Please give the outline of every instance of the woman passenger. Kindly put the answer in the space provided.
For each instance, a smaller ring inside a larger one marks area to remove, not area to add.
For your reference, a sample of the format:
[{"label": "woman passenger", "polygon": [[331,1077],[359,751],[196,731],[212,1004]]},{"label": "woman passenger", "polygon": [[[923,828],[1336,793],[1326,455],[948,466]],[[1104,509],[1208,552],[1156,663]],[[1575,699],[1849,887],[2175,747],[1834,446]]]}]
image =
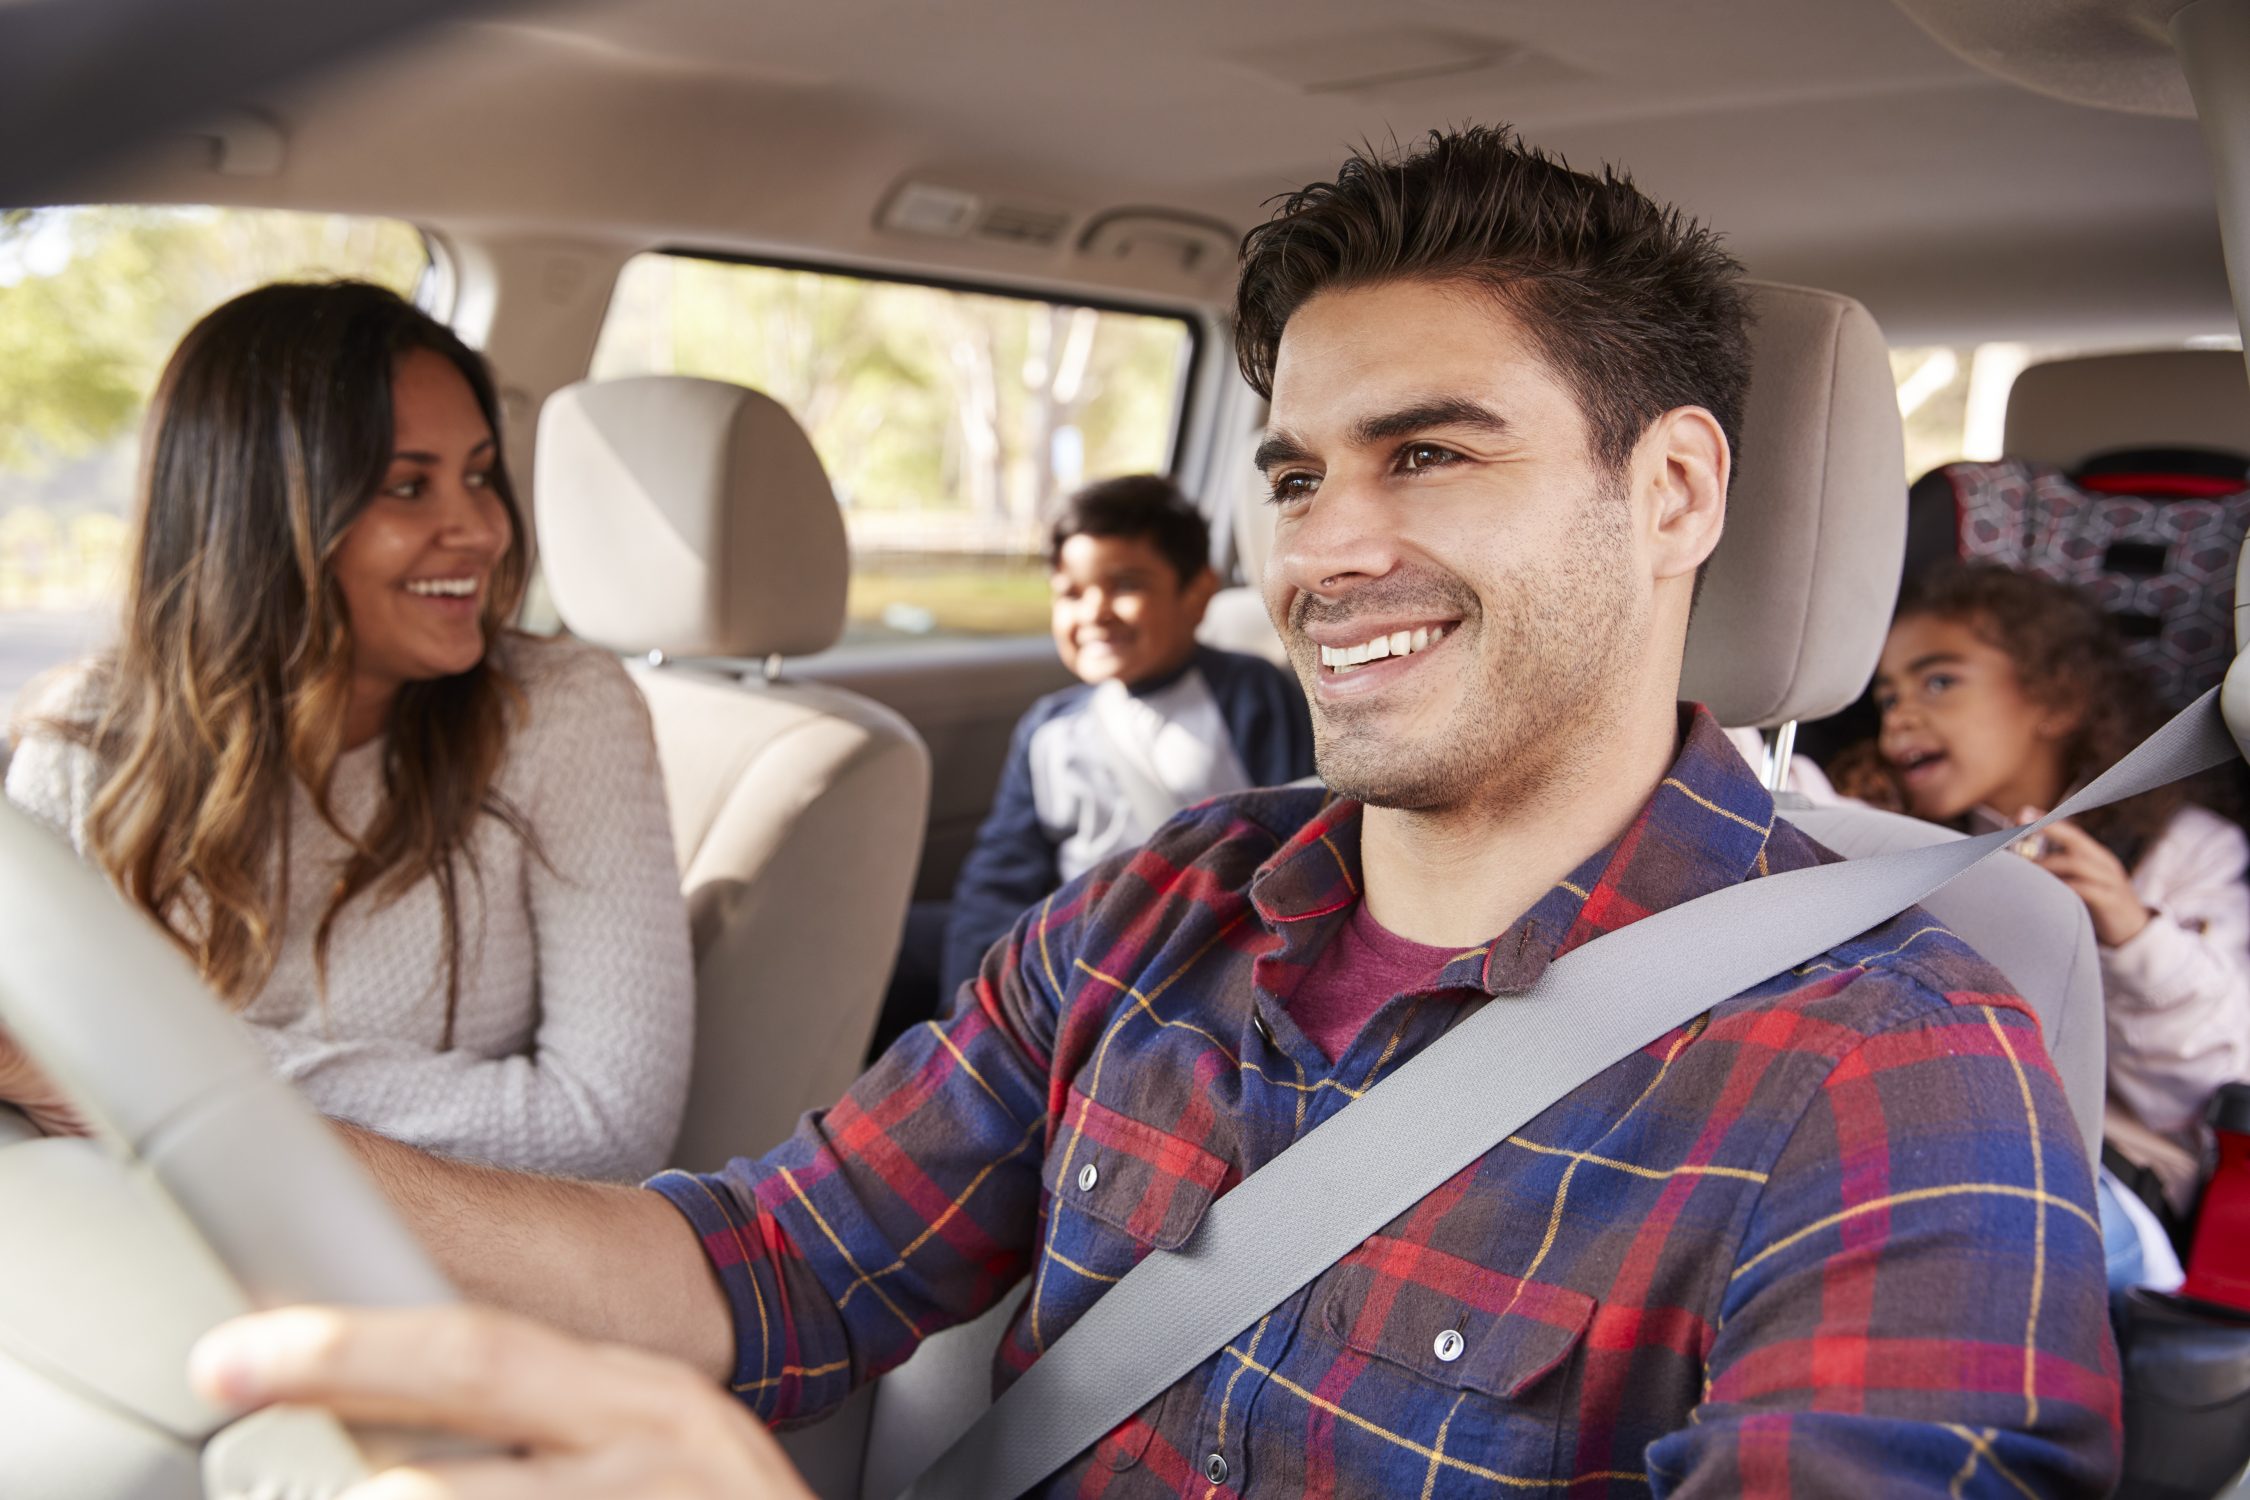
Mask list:
[{"label": "woman passenger", "polygon": [[[65,833],[131,901],[162,924],[281,1072],[322,1111],[437,1151],[546,1172],[630,1179],[663,1166],[682,1116],[694,993],[686,923],[650,725],[639,695],[614,657],[586,646],[511,629],[529,570],[521,518],[500,450],[498,401],[486,365],[448,329],[380,287],[346,282],[266,286],[219,307],[187,334],[162,377],[146,426],[138,521],[120,643],[109,655],[50,676],[21,717],[6,794]],[[55,1119],[53,1098],[20,1100]]]},{"label": "woman passenger", "polygon": [[[2157,707],[2099,607],[2072,587],[2001,568],[1981,565],[1941,573],[1901,603],[1878,667],[1874,693],[1883,717],[1875,767],[1911,813],[1975,831],[2027,822],[2109,767],[2161,721]],[[2190,1208],[2201,1169],[2200,1111],[2217,1087],[2250,1076],[2250,850],[2240,829],[2171,786],[2051,827],[2025,852],[2070,887],[2087,908],[2097,940],[2106,1001],[2108,1060],[2107,1160],[2132,1174],[2152,1175],[2175,1213]],[[1865,794],[1870,786],[1839,766],[1838,789]]]}]

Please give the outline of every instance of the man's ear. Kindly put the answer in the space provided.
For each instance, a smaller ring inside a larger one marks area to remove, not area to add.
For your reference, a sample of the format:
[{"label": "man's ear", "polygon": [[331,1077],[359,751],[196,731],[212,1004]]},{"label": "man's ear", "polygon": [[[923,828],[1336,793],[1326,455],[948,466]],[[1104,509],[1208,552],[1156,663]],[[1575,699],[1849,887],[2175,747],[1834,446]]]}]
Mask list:
[{"label": "man's ear", "polygon": [[1724,524],[1731,456],[1723,430],[1708,410],[1691,406],[1672,409],[1653,421],[1637,448],[1648,506],[1646,524],[1655,578],[1692,576],[1717,546]]}]

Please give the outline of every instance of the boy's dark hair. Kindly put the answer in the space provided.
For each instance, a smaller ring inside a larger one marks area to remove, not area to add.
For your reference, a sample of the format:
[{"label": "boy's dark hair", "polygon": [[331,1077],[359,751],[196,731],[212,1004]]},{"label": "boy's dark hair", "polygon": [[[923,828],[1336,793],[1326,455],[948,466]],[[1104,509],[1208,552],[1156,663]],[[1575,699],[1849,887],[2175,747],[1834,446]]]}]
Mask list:
[{"label": "boy's dark hair", "polygon": [[1210,565],[1210,539],[1206,520],[1180,488],[1162,475],[1143,474],[1117,477],[1086,486],[1069,497],[1050,528],[1047,557],[1050,568],[1058,567],[1063,546],[1073,536],[1146,537],[1177,573],[1183,587]]},{"label": "boy's dark hair", "polygon": [[1463,283],[1486,290],[1515,316],[1577,398],[1591,428],[1596,458],[1613,471],[1622,465],[1650,422],[1667,410],[1690,405],[1709,409],[1737,453],[1750,363],[1741,269],[1710,230],[1648,199],[1614,167],[1592,177],[1524,144],[1510,127],[1434,131],[1416,151],[1382,154],[1365,147],[1345,162],[1335,181],[1311,184],[1286,197],[1272,219],[1244,237],[1237,297],[1237,352],[1243,376],[1267,397],[1285,323],[1318,292],[1404,280]]}]

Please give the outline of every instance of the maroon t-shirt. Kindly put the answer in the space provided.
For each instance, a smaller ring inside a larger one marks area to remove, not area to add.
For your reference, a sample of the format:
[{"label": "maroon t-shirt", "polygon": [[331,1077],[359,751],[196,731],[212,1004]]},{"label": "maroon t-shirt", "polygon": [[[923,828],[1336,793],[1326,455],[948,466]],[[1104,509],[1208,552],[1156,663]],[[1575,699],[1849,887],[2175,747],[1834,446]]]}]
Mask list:
[{"label": "maroon t-shirt", "polygon": [[1354,905],[1345,924],[1329,941],[1289,1002],[1289,1016],[1331,1062],[1343,1055],[1369,1019],[1396,994],[1429,988],[1460,949],[1428,946],[1399,936],[1378,924],[1363,899]]}]

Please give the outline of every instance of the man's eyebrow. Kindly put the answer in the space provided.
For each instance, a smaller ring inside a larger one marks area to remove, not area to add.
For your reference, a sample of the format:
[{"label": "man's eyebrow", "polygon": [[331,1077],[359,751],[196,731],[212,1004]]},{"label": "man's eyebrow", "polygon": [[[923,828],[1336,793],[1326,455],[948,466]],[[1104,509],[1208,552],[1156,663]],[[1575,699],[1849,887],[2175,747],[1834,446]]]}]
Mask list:
[{"label": "man's eyebrow", "polygon": [[1269,433],[1253,454],[1253,466],[1261,472],[1268,471],[1277,465],[1288,462],[1309,462],[1313,456],[1307,446],[1299,439],[1285,430],[1276,430]]},{"label": "man's eyebrow", "polygon": [[[1351,429],[1351,441],[1358,446],[1370,446],[1436,428],[1464,428],[1502,437],[1512,430],[1507,420],[1478,402],[1465,397],[1432,397],[1387,412],[1361,418]],[[1263,472],[1285,462],[1311,462],[1314,456],[1305,442],[1285,430],[1275,430],[1260,444],[1253,457],[1254,466]]]},{"label": "man's eyebrow", "polygon": [[[441,461],[439,455],[421,450],[398,450],[391,455],[391,462],[403,461],[434,465]],[[495,448],[495,439],[487,438],[472,448],[467,456],[472,460]]]},{"label": "man's eyebrow", "polygon": [[1355,424],[1351,435],[1356,445],[1370,446],[1436,428],[1464,428],[1503,437],[1511,430],[1506,419],[1470,398],[1457,397],[1431,397],[1382,414],[1364,417]]}]

